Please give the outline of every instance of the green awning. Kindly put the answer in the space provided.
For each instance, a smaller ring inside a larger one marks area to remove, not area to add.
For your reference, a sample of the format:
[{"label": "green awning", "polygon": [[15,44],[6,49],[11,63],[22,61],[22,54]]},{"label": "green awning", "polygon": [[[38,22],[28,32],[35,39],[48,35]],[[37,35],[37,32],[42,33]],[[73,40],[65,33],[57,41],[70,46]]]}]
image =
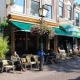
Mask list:
[{"label": "green awning", "polygon": [[72,32],[72,33],[76,38],[80,38],[80,32]]},{"label": "green awning", "polygon": [[53,29],[55,33],[55,35],[66,36],[72,37],[71,33],[68,33],[64,31],[59,28],[53,28]]},{"label": "green awning", "polygon": [[63,29],[67,32],[74,32],[72,31],[78,32],[79,30],[77,27],[71,24],[61,24],[60,27],[63,31]]},{"label": "green awning", "polygon": [[66,32],[71,34],[72,36],[73,37],[80,38],[80,30],[75,26],[71,24],[61,24],[60,26],[60,30],[61,29]]},{"label": "green awning", "polygon": [[31,27],[35,24],[21,22],[16,21],[12,21],[10,22],[22,31],[30,32]]}]

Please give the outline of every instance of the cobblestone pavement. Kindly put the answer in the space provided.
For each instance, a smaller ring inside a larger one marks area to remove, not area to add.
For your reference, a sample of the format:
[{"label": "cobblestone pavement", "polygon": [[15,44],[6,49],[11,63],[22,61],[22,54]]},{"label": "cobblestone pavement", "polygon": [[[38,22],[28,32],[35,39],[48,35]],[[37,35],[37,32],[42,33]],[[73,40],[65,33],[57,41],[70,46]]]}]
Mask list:
[{"label": "cobblestone pavement", "polygon": [[9,73],[5,73],[5,72],[0,74],[0,80],[80,80],[80,59],[75,59],[77,60],[72,59],[70,60],[62,61],[64,62],[60,63],[51,65],[44,65],[44,70],[43,71],[39,71],[36,69],[30,70],[26,70],[26,72],[21,72]]}]

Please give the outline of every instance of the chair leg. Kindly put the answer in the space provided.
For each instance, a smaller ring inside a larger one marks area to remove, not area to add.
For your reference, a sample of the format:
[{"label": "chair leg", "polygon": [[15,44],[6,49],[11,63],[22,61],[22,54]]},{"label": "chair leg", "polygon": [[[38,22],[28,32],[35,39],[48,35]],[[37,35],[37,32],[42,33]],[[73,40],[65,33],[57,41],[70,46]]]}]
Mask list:
[{"label": "chair leg", "polygon": [[26,68],[26,63],[25,65],[25,70]]},{"label": "chair leg", "polygon": [[31,65],[31,71],[32,69],[32,63]]},{"label": "chair leg", "polygon": [[5,67],[2,67],[1,72],[3,72],[4,68]]},{"label": "chair leg", "polygon": [[37,63],[37,67],[39,70],[39,63]]},{"label": "chair leg", "polygon": [[15,69],[13,66],[13,74]]},{"label": "chair leg", "polygon": [[6,74],[8,69],[9,68],[6,68]]}]

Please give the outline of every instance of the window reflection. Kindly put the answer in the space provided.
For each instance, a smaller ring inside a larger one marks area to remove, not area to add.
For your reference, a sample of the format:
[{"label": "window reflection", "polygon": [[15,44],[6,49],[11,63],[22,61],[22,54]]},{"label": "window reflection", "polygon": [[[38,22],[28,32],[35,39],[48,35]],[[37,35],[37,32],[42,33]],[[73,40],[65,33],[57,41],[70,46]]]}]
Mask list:
[{"label": "window reflection", "polygon": [[31,13],[30,11],[31,15],[33,15],[38,16],[38,12],[39,6],[40,3],[36,1],[31,0]]},{"label": "window reflection", "polygon": [[14,3],[11,7],[11,12],[13,12],[24,13],[25,7],[25,0],[14,0]]},{"label": "window reflection", "polygon": [[79,26],[79,13],[77,11],[75,14],[76,22],[76,26]]},{"label": "window reflection", "polygon": [[68,12],[68,19],[71,20],[71,6],[69,5],[67,6]]},{"label": "window reflection", "polygon": [[52,19],[52,6],[51,5],[47,5],[47,3],[44,7],[49,10],[48,11],[46,18],[51,19]]},{"label": "window reflection", "polygon": [[63,17],[63,2],[60,0],[59,1],[59,16],[62,17]]}]

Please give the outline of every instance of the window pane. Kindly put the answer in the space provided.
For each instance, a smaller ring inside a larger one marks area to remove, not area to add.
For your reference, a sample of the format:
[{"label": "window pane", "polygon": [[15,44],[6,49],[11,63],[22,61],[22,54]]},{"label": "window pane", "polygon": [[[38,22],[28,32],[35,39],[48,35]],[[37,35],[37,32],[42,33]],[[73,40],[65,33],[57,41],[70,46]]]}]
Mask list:
[{"label": "window pane", "polygon": [[62,17],[63,17],[63,2],[59,0],[59,16]]},{"label": "window pane", "polygon": [[23,13],[24,11],[24,7],[25,3],[24,5],[24,0],[14,0],[14,4],[11,8],[11,11],[14,12]]},{"label": "window pane", "polygon": [[68,10],[71,10],[71,6],[68,5]]},{"label": "window pane", "polygon": [[59,16],[62,17],[63,16],[63,12],[62,7],[59,7]]},{"label": "window pane", "polygon": [[76,12],[75,16],[76,20],[76,26],[79,26],[79,13]]},{"label": "window pane", "polygon": [[30,11],[31,15],[39,16],[38,15],[39,3],[40,2],[35,1],[31,1],[31,13]]},{"label": "window pane", "polygon": [[49,19],[52,19],[52,6],[48,5],[43,6],[47,9],[48,9],[48,12],[46,17]]},{"label": "window pane", "polygon": [[71,14],[70,13],[72,12],[68,11],[68,19],[71,19]]},{"label": "window pane", "polygon": [[63,8],[63,2],[59,0],[59,6],[62,6]]},{"label": "window pane", "polygon": [[71,6],[69,5],[67,6],[68,12],[68,19],[71,20]]},{"label": "window pane", "polygon": [[45,0],[45,4],[52,5],[52,0]]}]

